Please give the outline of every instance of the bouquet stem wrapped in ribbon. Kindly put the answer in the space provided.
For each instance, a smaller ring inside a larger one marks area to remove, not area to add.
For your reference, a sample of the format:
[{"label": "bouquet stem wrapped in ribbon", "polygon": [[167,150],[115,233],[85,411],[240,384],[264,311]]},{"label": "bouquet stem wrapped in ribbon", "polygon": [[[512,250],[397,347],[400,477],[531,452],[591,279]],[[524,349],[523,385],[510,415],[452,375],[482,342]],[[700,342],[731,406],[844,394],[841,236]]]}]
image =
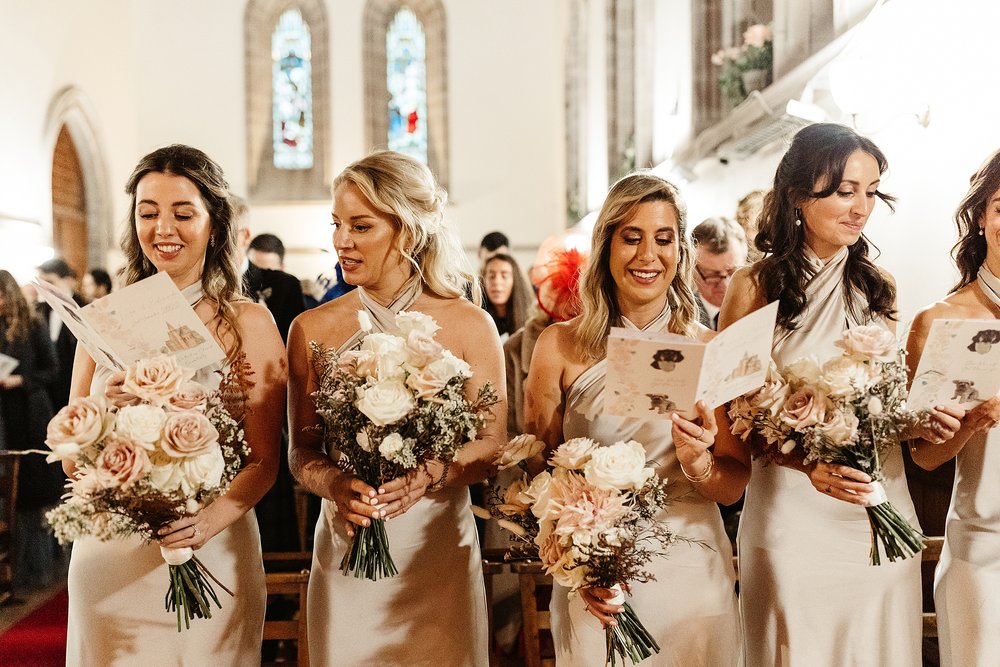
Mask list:
[{"label": "bouquet stem wrapped in ribbon", "polygon": [[[663,556],[674,542],[689,540],[673,533],[657,516],[668,504],[666,484],[646,463],[644,447],[636,441],[618,442],[602,448],[588,438],[574,438],[562,444],[549,459],[550,468],[531,479],[524,473],[505,489],[493,488],[490,514],[516,537],[512,557],[540,558],[546,572],[558,583],[574,592],[586,586],[614,589],[619,595],[609,602],[623,606],[624,610],[614,615],[618,624],[606,626],[606,662],[613,666],[626,657],[635,665],[661,649],[641,622],[621,588],[623,583],[652,581],[654,576],[643,568],[654,558]],[[540,449],[529,446],[534,437],[526,435],[513,439],[508,448],[533,454]]]},{"label": "bouquet stem wrapped in ribbon", "polygon": [[[465,386],[472,373],[468,363],[452,354],[433,339],[439,327],[431,317],[418,312],[398,312],[395,333],[368,333],[358,349],[341,353],[310,343],[319,388],[312,394],[329,452],[336,450],[343,457],[337,465],[374,488],[436,459],[447,467],[466,443],[474,439],[489,417],[489,408],[499,400],[490,384],[482,386],[472,401],[465,397]],[[373,580],[398,574],[390,553],[384,519],[375,519],[367,526],[357,526],[351,547],[341,562],[341,572]],[[358,317],[363,331],[371,330],[370,317],[361,310]]]},{"label": "bouquet stem wrapped in ribbon", "polygon": [[729,408],[734,433],[747,441],[753,433],[761,436],[763,441],[752,439],[755,455],[778,461],[798,449],[807,464],[816,461],[847,466],[870,475],[875,490],[869,495],[865,509],[869,520],[872,537],[870,564],[880,566],[882,553],[891,561],[912,557],[926,546],[926,537],[913,527],[889,501],[881,482],[884,478],[882,460],[887,452],[898,447],[912,426],[919,422],[920,415],[907,409],[906,371],[902,352],[890,332],[878,326],[858,326],[846,330],[836,345],[844,352],[822,364],[810,357],[796,360],[779,373],[773,368],[764,386],[756,392],[736,399]]},{"label": "bouquet stem wrapped in ribbon", "polygon": [[[51,450],[48,461],[68,460],[76,467],[63,503],[46,516],[61,544],[89,534],[103,540],[133,535],[155,540],[158,529],[182,517],[192,515],[227,492],[249,451],[241,425],[251,371],[241,356],[223,376],[219,388],[213,392],[190,380],[193,374],[168,357],[161,356],[139,361],[127,370],[123,390],[139,398],[138,404],[115,409],[100,396],[76,398],[54,416],[48,426],[46,443]],[[205,569],[190,548],[161,548],[161,554],[170,567],[165,609],[177,615],[178,632],[195,618],[211,618],[211,602],[222,608],[210,580],[233,595]]]}]

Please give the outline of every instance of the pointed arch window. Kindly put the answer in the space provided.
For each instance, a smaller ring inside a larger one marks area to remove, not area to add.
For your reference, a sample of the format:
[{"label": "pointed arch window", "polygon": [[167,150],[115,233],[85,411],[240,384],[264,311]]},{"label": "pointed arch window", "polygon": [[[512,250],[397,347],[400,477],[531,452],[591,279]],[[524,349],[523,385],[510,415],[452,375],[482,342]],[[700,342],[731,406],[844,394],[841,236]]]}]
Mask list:
[{"label": "pointed arch window", "polygon": [[387,89],[389,94],[388,149],[403,152],[427,164],[427,136],[426,43],[423,28],[413,11],[403,6],[396,14],[386,33],[387,73]]},{"label": "pointed arch window", "polygon": [[313,167],[313,126],[311,41],[309,27],[303,20],[301,12],[291,9],[282,14],[272,36],[272,103],[273,125],[273,165],[280,169],[307,169]]}]

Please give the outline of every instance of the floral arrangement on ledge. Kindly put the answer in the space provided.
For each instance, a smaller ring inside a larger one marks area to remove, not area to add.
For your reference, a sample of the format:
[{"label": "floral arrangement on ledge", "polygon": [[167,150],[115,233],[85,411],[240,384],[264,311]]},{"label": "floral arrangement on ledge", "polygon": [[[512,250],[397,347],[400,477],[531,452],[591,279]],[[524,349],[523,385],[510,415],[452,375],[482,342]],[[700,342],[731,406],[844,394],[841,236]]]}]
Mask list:
[{"label": "floral arrangement on ledge", "polygon": [[770,83],[773,60],[772,34],[770,28],[763,24],[753,24],[743,33],[744,45],[720,50],[711,57],[712,64],[720,67],[719,85],[724,97],[729,104],[734,106],[746,98],[752,90],[759,90]]}]

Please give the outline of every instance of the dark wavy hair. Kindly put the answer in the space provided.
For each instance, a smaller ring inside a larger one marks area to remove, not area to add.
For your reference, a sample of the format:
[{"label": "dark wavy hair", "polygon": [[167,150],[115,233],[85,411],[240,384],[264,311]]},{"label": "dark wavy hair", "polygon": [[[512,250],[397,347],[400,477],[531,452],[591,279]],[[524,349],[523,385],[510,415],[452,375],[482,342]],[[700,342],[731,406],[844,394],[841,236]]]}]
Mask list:
[{"label": "dark wavy hair", "polygon": [[953,289],[955,291],[975,281],[980,267],[987,257],[987,245],[985,236],[980,234],[980,226],[991,198],[1000,188],[1000,150],[996,150],[970,178],[970,188],[956,210],[955,219],[959,235],[959,240],[952,249],[951,253],[962,276]]},{"label": "dark wavy hair", "polygon": [[[758,232],[754,240],[757,248],[767,255],[754,265],[753,273],[767,301],[779,300],[777,323],[786,329],[795,329],[806,306],[806,286],[809,276],[805,247],[805,224],[796,224],[802,203],[809,199],[821,199],[834,194],[840,186],[847,161],[854,152],[859,150],[874,158],[882,175],[889,165],[882,151],[869,139],[842,125],[831,123],[819,123],[805,127],[796,134],[776,170],[772,190],[766,195]],[[849,308],[859,319],[867,320],[882,317],[895,320],[895,288],[869,258],[869,242],[863,234],[850,248],[843,280],[844,295]],[[877,196],[892,209],[893,197],[877,191]],[[861,307],[854,294],[855,289],[866,297],[867,306]]]},{"label": "dark wavy hair", "polygon": [[34,317],[32,310],[25,298],[17,280],[7,270],[0,270],[0,299],[4,305],[0,309],[0,331],[7,342],[11,344],[28,339]]},{"label": "dark wavy hair", "polygon": [[149,173],[160,173],[185,177],[196,186],[206,206],[211,222],[211,241],[206,249],[206,255],[201,281],[205,297],[215,302],[215,316],[221,320],[220,335],[226,339],[225,346],[228,360],[233,361],[242,349],[242,340],[236,320],[235,302],[242,300],[242,281],[239,271],[237,232],[228,184],[220,167],[202,151],[185,145],[175,144],[152,151],[141,159],[128,179],[125,189],[130,198],[130,206],[120,243],[127,263],[121,272],[122,285],[128,285],[155,274],[158,270],[143,253],[136,231],[136,198],[139,181]]}]

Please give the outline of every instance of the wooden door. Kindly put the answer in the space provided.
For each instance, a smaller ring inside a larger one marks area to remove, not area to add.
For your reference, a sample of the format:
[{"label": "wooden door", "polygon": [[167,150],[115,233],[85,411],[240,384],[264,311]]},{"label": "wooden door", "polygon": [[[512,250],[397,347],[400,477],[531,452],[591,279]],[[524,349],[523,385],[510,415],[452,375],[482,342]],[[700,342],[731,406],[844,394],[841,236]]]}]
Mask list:
[{"label": "wooden door", "polygon": [[52,169],[52,188],[53,242],[56,255],[65,259],[81,279],[88,267],[88,234],[84,176],[75,145],[65,124],[59,134],[54,151]]}]

